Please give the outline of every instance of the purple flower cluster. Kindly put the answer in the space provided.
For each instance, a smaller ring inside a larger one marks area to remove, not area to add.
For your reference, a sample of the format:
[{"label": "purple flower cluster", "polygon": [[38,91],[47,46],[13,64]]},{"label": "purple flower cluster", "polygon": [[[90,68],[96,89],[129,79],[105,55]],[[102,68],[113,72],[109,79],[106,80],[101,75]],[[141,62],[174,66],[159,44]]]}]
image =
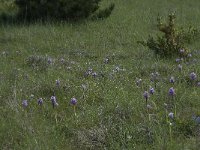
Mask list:
[{"label": "purple flower cluster", "polygon": [[176,62],[180,62],[183,61],[183,58],[178,58],[177,57]]},{"label": "purple flower cluster", "polygon": [[85,77],[88,77],[90,75],[95,78],[96,76],[97,78],[97,73],[92,70],[94,69],[89,68],[84,74]]},{"label": "purple flower cluster", "polygon": [[104,61],[105,64],[108,64],[109,63],[109,59],[107,58],[105,58]]},{"label": "purple flower cluster", "polygon": [[27,100],[24,100],[22,101],[22,105],[25,109],[28,105],[28,101]]},{"label": "purple flower cluster", "polygon": [[40,98],[38,100],[38,105],[42,105],[43,104],[43,100],[44,99]]},{"label": "purple flower cluster", "polygon": [[56,107],[54,106],[58,106],[58,104],[56,100],[56,98],[57,97],[53,96],[51,98],[52,105],[54,109]]},{"label": "purple flower cluster", "polygon": [[149,93],[153,95],[155,91],[154,88],[150,87],[149,92]]},{"label": "purple flower cluster", "polygon": [[153,73],[151,73],[151,81],[154,82],[158,80],[159,80],[159,78],[160,74],[157,72]]},{"label": "purple flower cluster", "polygon": [[139,86],[142,84],[142,79],[137,79],[136,81],[136,85]]},{"label": "purple flower cluster", "polygon": [[168,115],[168,116],[170,119],[174,119],[174,113],[170,112]]},{"label": "purple flower cluster", "polygon": [[60,80],[58,80],[60,79],[56,80],[56,86],[60,86]]},{"label": "purple flower cluster", "polygon": [[175,91],[173,87],[172,86],[169,90],[169,92],[168,92],[170,96],[174,96],[175,95]]},{"label": "purple flower cluster", "polygon": [[197,75],[193,72],[191,73],[190,74],[190,78],[191,80],[195,80],[197,77]]},{"label": "purple flower cluster", "polygon": [[147,101],[149,97],[150,97],[148,91],[146,91],[143,93],[143,96]]},{"label": "purple flower cluster", "polygon": [[77,103],[77,99],[76,98],[72,98],[70,102],[71,104],[75,106]]},{"label": "purple flower cluster", "polygon": [[171,82],[169,83],[175,83],[175,78],[172,76],[169,81]]},{"label": "purple flower cluster", "polygon": [[186,56],[188,57],[192,57],[192,54],[190,53]]},{"label": "purple flower cluster", "polygon": [[184,49],[180,49],[180,53],[182,54],[186,51]]}]

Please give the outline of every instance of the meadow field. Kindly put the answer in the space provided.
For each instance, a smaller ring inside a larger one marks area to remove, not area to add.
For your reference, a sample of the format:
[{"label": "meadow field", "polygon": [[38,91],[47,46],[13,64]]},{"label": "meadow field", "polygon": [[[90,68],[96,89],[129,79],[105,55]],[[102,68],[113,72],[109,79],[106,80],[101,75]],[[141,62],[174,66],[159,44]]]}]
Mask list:
[{"label": "meadow field", "polygon": [[[200,38],[186,46],[191,49],[191,58],[180,60],[176,57],[167,59],[156,57],[152,51],[141,45],[136,41],[146,40],[150,34],[159,34],[156,27],[158,15],[167,18],[169,13],[176,12],[178,26],[188,27],[191,25],[200,30],[200,0],[104,0],[101,5],[106,5],[111,2],[115,2],[115,8],[110,17],[106,19],[93,21],[89,20],[78,22],[37,22],[29,24],[23,23],[17,24],[4,22],[0,22],[0,146],[2,150],[14,149],[19,150],[23,149],[28,150],[76,150],[92,149],[121,150],[143,149],[186,150],[198,150],[200,145]],[[11,13],[16,11],[13,6],[6,5],[0,1],[0,13],[5,12]],[[175,93],[171,94],[170,90]]]}]

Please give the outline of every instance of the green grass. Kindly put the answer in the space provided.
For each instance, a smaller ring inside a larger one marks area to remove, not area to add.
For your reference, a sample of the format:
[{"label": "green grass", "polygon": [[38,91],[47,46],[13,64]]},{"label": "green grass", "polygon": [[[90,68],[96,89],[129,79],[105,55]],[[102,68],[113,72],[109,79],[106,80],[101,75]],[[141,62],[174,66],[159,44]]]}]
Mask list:
[{"label": "green grass", "polygon": [[[199,138],[196,133],[199,127],[193,124],[192,117],[194,113],[198,116],[200,104],[199,98],[200,94],[200,88],[192,84],[189,79],[189,74],[194,71],[198,77],[197,81],[200,81],[199,40],[188,47],[193,51],[193,57],[189,60],[190,64],[182,62],[183,70],[179,73],[175,59],[156,59],[151,51],[137,44],[137,41],[147,39],[148,35],[157,33],[155,24],[157,15],[165,16],[172,11],[176,11],[178,24],[185,26],[192,25],[199,28],[200,19],[199,0],[128,0],[124,1],[114,0],[116,7],[111,16],[107,19],[100,21],[87,21],[80,23],[35,23],[30,25],[2,24],[0,28],[0,98],[1,102],[0,109],[0,141],[1,149],[114,149],[182,149],[198,149],[199,143]],[[148,103],[154,108],[147,113],[143,93],[154,85],[149,79],[152,72],[160,72],[160,81],[155,90],[155,94],[150,96]],[[176,116],[170,136],[169,118],[165,116],[170,112],[174,112],[174,107],[166,112],[164,103],[176,105]],[[54,92],[57,98],[58,107],[52,108],[50,99]],[[96,78],[91,76],[85,77],[84,73],[90,68],[98,74]],[[168,95],[169,87],[174,87],[176,94],[174,101]],[[74,114],[74,108],[69,104],[72,97],[76,98],[78,102]],[[137,78],[142,78],[142,85],[137,87],[135,83]],[[44,101],[43,106],[37,106],[37,100],[41,97]],[[23,109],[22,104],[23,99],[28,100],[28,107]],[[174,85],[168,82],[172,75],[176,80]],[[6,11],[6,7],[0,6],[0,12]],[[56,87],[56,79],[60,79],[60,86]],[[109,58],[109,64],[104,63],[105,58]],[[48,59],[52,59],[52,63],[48,64]],[[116,67],[121,68],[118,72]],[[196,62],[192,63],[195,58]],[[85,90],[82,85],[86,86]],[[148,114],[152,114],[150,118]]]}]

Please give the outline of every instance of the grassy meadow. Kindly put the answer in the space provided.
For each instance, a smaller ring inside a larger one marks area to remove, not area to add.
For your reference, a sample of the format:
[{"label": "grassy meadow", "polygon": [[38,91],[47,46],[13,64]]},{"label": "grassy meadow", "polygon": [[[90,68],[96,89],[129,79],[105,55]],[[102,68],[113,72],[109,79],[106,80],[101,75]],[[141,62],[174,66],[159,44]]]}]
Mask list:
[{"label": "grassy meadow", "polygon": [[[1,22],[0,27],[0,102],[0,149],[5,150],[10,149],[41,150],[50,149],[54,150],[93,149],[123,150],[142,149],[187,150],[199,149],[200,143],[200,131],[198,119],[200,104],[200,88],[197,84],[200,80],[200,39],[187,46],[192,50],[192,57],[187,60],[176,62],[176,57],[169,59],[156,58],[152,51],[138,44],[137,41],[148,39],[149,34],[157,35],[156,20],[158,15],[165,17],[171,12],[176,12],[178,26],[188,27],[192,25],[200,30],[200,0],[113,0],[116,6],[110,17],[104,20],[86,21],[76,23],[54,22],[23,24],[16,24]],[[0,1],[0,12],[16,12],[15,8]],[[143,93],[152,86],[156,91],[147,98],[148,109]],[[58,104],[54,109],[50,98],[55,95]],[[175,96],[169,96],[168,92],[172,86],[175,90]],[[190,75],[193,71],[198,77],[191,82]],[[74,107],[69,101],[73,98],[77,98],[77,103]],[[151,74],[159,73],[155,80],[151,80]],[[38,98],[43,98],[43,105],[38,105]],[[112,0],[104,0],[102,5],[106,5]],[[170,83],[170,77],[175,77],[175,83]],[[22,105],[23,100],[27,100],[28,107]],[[178,64],[182,64],[182,71],[178,69]],[[174,117],[168,116],[170,112],[174,113]]]}]

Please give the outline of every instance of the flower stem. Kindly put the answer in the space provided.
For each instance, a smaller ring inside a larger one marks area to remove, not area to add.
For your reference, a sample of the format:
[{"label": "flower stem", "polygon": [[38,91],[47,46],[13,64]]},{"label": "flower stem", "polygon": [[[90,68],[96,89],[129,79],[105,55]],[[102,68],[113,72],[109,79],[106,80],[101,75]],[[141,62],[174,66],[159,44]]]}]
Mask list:
[{"label": "flower stem", "polygon": [[74,106],[74,114],[76,117],[76,106]]}]

